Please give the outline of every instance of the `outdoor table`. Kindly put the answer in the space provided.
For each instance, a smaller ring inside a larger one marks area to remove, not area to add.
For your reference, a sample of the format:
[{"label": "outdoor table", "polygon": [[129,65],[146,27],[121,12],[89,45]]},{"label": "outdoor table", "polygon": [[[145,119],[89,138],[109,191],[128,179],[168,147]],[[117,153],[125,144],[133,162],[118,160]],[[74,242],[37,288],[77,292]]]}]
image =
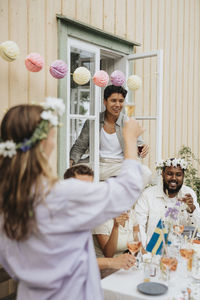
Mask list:
[{"label": "outdoor table", "polygon": [[[120,270],[101,280],[101,283],[104,294],[104,300],[145,300],[149,299],[172,300],[188,299],[187,288],[189,286],[192,290],[192,299],[199,300],[200,298],[200,287],[199,283],[191,283],[191,279],[184,277],[183,271],[179,267],[176,272],[171,273],[171,279],[168,284],[165,280],[165,282],[154,276],[151,281],[158,282],[162,283],[168,286],[168,291],[163,295],[155,296],[151,296],[140,293],[137,289],[137,285],[143,282],[144,278],[143,271],[134,269],[128,270]],[[183,298],[183,294],[184,295],[182,291],[185,291],[185,298]]]}]

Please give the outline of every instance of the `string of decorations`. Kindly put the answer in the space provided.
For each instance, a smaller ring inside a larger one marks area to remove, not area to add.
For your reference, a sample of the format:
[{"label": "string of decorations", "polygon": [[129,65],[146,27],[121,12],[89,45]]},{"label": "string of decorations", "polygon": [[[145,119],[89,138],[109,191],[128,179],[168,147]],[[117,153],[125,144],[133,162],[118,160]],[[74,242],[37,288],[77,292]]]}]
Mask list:
[{"label": "string of decorations", "polygon": [[[0,44],[0,56],[8,62],[12,62],[18,58],[20,54],[19,46],[13,41],[6,41]],[[44,60],[42,56],[38,53],[33,52],[28,55],[25,59],[25,65],[28,71],[33,72],[37,72],[41,71],[44,66]],[[57,79],[61,79],[65,77],[68,71],[67,64],[62,60],[56,60],[51,63],[49,71],[52,76]],[[83,85],[88,83],[91,78],[91,74],[89,70],[85,67],[78,67],[73,73],[73,80],[79,85]],[[103,70],[98,70],[92,78],[94,84],[100,87],[104,87],[108,84],[109,80],[109,76],[107,72]],[[119,70],[115,70],[110,76],[110,80],[113,85],[118,86],[123,86],[126,80],[125,76],[123,72]],[[136,75],[130,75],[127,80],[127,86],[130,90],[134,91],[140,88],[142,84],[142,81],[140,77]]]}]

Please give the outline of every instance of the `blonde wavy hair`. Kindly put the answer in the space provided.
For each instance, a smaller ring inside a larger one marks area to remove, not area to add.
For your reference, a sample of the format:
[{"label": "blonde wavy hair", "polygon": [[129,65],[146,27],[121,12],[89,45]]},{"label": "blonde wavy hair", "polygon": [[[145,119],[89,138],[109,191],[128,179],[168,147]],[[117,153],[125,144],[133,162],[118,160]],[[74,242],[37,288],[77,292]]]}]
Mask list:
[{"label": "blonde wavy hair", "polygon": [[[58,179],[53,174],[48,162],[41,149],[41,142],[37,142],[32,148],[25,152],[21,150],[17,150],[17,154],[12,157],[12,158],[0,156],[0,216],[2,217],[3,225],[3,229],[6,235],[11,239],[19,241],[27,239],[31,233],[37,231],[36,212],[35,213],[36,206],[44,200],[44,196]],[[12,140],[16,143],[18,143],[30,138],[41,119],[40,115],[43,109],[40,105],[19,105],[9,109],[2,120],[0,134],[3,141]],[[48,183],[48,189],[42,185],[45,177],[45,184]]]}]

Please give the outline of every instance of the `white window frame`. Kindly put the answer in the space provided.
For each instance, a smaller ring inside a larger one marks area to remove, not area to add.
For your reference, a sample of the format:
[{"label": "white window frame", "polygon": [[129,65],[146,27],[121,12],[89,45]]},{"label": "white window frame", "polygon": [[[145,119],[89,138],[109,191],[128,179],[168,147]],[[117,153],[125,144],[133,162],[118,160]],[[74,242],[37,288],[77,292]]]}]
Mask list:
[{"label": "white window frame", "polygon": [[131,71],[128,63],[134,60],[141,59],[149,58],[152,57],[156,57],[157,59],[157,73],[156,71],[157,77],[157,107],[156,116],[136,116],[137,121],[138,120],[155,120],[157,121],[156,128],[156,161],[157,161],[161,160],[162,156],[162,97],[163,77],[163,50],[162,49],[155,51],[136,54],[127,55],[127,61],[126,74],[128,79],[128,76],[129,72],[132,73],[132,69]]},{"label": "white window frame", "polygon": [[[94,115],[88,115],[70,114],[70,95],[71,91],[70,86],[70,74],[68,74],[67,79],[67,101],[66,110],[67,108],[66,117],[66,160],[67,168],[69,168],[70,156],[70,120],[74,119],[89,120],[94,120],[94,132],[92,132],[92,127],[90,130],[95,140],[91,139],[90,144],[90,159],[94,161],[94,180],[97,181],[99,180],[99,116],[101,99],[100,98],[101,94],[100,91],[100,87],[95,85],[95,89],[94,106]],[[71,70],[70,55],[70,48],[73,47],[90,52],[95,53],[95,72],[100,69],[100,47],[91,44],[80,40],[69,37],[67,41],[67,63],[69,67],[69,70]]]}]

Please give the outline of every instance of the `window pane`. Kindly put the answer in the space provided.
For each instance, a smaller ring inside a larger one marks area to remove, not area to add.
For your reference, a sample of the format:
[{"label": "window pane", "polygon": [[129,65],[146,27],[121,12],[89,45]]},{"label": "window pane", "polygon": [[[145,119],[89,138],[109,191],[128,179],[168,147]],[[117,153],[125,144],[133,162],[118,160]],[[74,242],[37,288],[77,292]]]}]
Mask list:
[{"label": "window pane", "polygon": [[87,51],[72,47],[70,48],[71,70],[70,69],[71,77],[71,87],[70,112],[71,114],[92,115],[94,114],[94,85],[89,83],[91,82],[90,81],[84,85],[78,85],[73,79],[73,72],[79,67],[85,67],[91,72],[91,76],[94,74],[95,70],[95,54]]},{"label": "window pane", "polygon": [[[81,160],[85,160],[86,159],[91,163],[91,167],[94,168],[94,154],[93,156],[94,148],[94,129],[95,121],[90,119],[89,124],[90,129],[89,134],[89,149],[82,155]],[[72,147],[78,137],[81,132],[82,129],[85,122],[85,120],[75,119],[71,119],[70,122],[70,148]],[[89,153],[93,153],[92,154],[90,157]],[[85,162],[87,161],[83,161],[81,162]]]}]

